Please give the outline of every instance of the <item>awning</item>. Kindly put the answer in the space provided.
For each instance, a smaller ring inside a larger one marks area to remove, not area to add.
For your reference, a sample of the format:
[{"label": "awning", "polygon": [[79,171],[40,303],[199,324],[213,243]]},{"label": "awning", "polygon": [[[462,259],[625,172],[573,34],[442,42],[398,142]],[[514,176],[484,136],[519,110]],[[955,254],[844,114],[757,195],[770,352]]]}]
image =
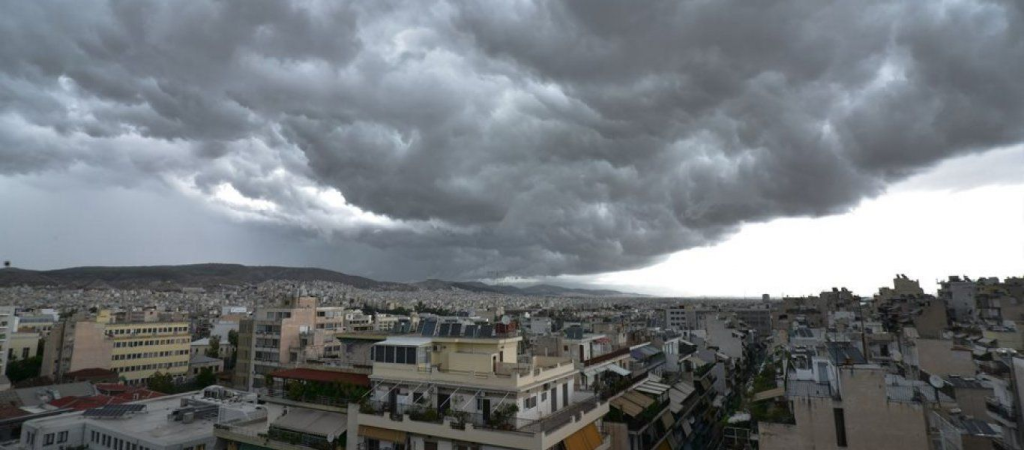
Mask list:
[{"label": "awning", "polygon": [[609,366],[603,366],[599,367],[589,368],[583,371],[583,375],[589,378],[599,373],[609,370]]},{"label": "awning", "polygon": [[667,385],[650,381],[646,381],[636,388],[636,390],[642,392],[658,396],[662,395],[671,388]]},{"label": "awning", "polygon": [[300,408],[290,408],[287,413],[279,417],[272,425],[277,428],[283,428],[303,433],[325,437],[342,435],[346,430],[347,418],[345,414]]},{"label": "awning", "polygon": [[636,417],[643,412],[644,408],[640,406],[635,403],[628,400],[623,397],[619,397],[614,399],[610,402],[612,406],[620,410],[624,413],[632,417]]},{"label": "awning", "polygon": [[673,389],[682,393],[683,395],[688,396],[694,392],[695,390],[694,386],[686,382],[681,381],[673,385]]},{"label": "awning", "polygon": [[684,420],[683,419],[682,423],[684,434],[684,435],[689,436],[692,432],[692,428],[688,421]]},{"label": "awning", "polygon": [[666,412],[666,413],[661,416],[661,420],[663,425],[665,426],[666,430],[670,430],[672,427],[674,421],[672,416],[671,413]]},{"label": "awning", "polygon": [[563,440],[566,450],[593,450],[599,447],[602,443],[602,439],[598,430],[595,424],[591,423],[571,435]]},{"label": "awning", "polygon": [[625,393],[621,396],[637,404],[643,408],[647,408],[656,402],[656,401],[647,396],[634,391],[630,391]]},{"label": "awning", "polygon": [[646,359],[662,353],[659,349],[650,345],[647,345],[631,350],[631,355],[636,359]]},{"label": "awning", "polygon": [[670,410],[674,413],[678,413],[682,410],[683,406],[682,406],[685,401],[695,390],[693,386],[684,382],[678,382],[669,390],[670,404]]},{"label": "awning", "polygon": [[607,370],[609,370],[621,376],[627,376],[631,374],[630,371],[622,367],[617,364],[611,364],[607,366]]},{"label": "awning", "polygon": [[775,398],[785,395],[785,387],[779,387],[759,392],[754,394],[753,399],[754,402]]},{"label": "awning", "polygon": [[373,439],[386,441],[403,444],[406,442],[406,433],[403,431],[393,430],[370,426],[364,425],[360,425],[358,431],[359,436],[365,437]]},{"label": "awning", "polygon": [[661,444],[657,447],[657,450],[671,450],[671,448],[670,444],[667,439],[663,440]]}]

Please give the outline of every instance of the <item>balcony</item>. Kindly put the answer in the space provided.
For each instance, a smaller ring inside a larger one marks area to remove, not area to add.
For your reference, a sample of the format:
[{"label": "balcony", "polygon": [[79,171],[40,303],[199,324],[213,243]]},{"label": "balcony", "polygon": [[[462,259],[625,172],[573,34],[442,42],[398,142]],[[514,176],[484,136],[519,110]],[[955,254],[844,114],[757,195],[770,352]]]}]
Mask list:
[{"label": "balcony", "polygon": [[1016,415],[1011,406],[1000,403],[998,399],[993,397],[986,398],[986,408],[992,417],[1014,424],[1016,423]]},{"label": "balcony", "polygon": [[[466,441],[517,449],[550,448],[584,427],[593,423],[608,412],[608,404],[595,397],[572,405],[547,416],[536,420],[519,417],[504,421],[495,420],[495,413],[486,421],[481,413],[456,412],[441,416],[436,413],[436,407],[412,405],[396,405],[395,411],[390,410],[386,403],[378,402],[365,403],[359,407],[358,421],[360,425],[364,425],[438,437],[451,440]],[[352,405],[349,410],[349,417],[353,417],[356,406]]]},{"label": "balcony", "polygon": [[627,345],[618,349],[612,351],[608,353],[591,358],[583,362],[584,367],[588,367],[593,365],[598,364],[626,355],[630,354],[630,349]]},{"label": "balcony", "polygon": [[575,370],[574,363],[570,360],[555,362],[544,360],[525,364],[501,363],[480,371],[443,369],[436,365],[421,364],[413,365],[378,363],[374,364],[371,379],[377,381],[412,382],[417,383],[427,381],[436,384],[455,386],[467,386],[505,390],[517,390],[521,387],[546,382],[550,380],[572,374]]}]

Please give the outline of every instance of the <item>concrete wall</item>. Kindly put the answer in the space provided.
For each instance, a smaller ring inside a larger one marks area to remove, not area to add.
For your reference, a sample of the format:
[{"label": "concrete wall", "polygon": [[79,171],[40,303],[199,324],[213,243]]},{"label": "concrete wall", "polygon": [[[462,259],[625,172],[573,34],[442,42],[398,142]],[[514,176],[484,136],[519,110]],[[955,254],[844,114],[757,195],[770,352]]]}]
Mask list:
[{"label": "concrete wall", "polygon": [[64,373],[90,368],[111,369],[111,356],[113,349],[113,341],[105,336],[106,324],[94,322],[83,321],[76,324],[74,336],[74,348],[69,366]]},{"label": "concrete wall", "polygon": [[884,370],[878,369],[840,369],[840,376],[845,394],[840,402],[831,398],[799,397],[791,399],[796,425],[759,423],[760,439],[760,448],[764,450],[803,449],[838,449],[835,410],[840,407],[843,411],[847,444],[846,449],[929,449],[926,418],[923,407],[919,404],[889,401],[886,396]]},{"label": "concrete wall", "polygon": [[917,354],[917,359],[920,369],[932,375],[946,376],[951,375],[958,375],[971,378],[976,372],[976,366],[973,360],[972,354],[969,350],[953,349],[953,342],[948,340],[926,339],[917,339],[915,343]]},{"label": "concrete wall", "polygon": [[990,389],[960,388],[955,388],[955,394],[956,402],[964,414],[985,420],[988,418],[988,414],[986,404],[986,398],[993,396],[994,392]]},{"label": "concrete wall", "polygon": [[914,318],[913,320],[920,337],[930,339],[938,339],[947,325],[947,318],[946,309],[944,303],[938,300],[931,300],[928,304],[922,308],[921,314]]}]

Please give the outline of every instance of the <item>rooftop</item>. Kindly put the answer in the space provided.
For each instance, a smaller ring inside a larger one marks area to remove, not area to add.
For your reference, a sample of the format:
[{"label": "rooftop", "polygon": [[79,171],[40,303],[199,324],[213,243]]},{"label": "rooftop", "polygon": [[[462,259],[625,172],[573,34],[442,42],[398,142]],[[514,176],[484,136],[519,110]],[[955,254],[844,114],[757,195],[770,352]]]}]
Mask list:
[{"label": "rooftop", "polygon": [[[113,418],[89,417],[89,410],[38,419],[28,422],[30,424],[60,427],[76,423],[88,422],[91,426],[129,435],[136,438],[172,444],[176,442],[194,441],[197,435],[212,433],[212,424],[220,422],[229,422],[235,419],[246,419],[265,416],[266,412],[264,407],[256,404],[245,398],[244,394],[218,387],[212,387],[204,390],[140,401],[131,403],[146,407],[140,412]],[[208,417],[196,416],[195,420],[189,423],[168,417],[177,410],[181,409],[183,400],[188,400],[197,405],[219,405],[218,413]],[[216,398],[218,394],[225,398]]]},{"label": "rooftop", "polygon": [[868,362],[859,349],[846,342],[829,342],[827,345],[829,355],[833,363],[837,365],[862,364],[867,364]]}]

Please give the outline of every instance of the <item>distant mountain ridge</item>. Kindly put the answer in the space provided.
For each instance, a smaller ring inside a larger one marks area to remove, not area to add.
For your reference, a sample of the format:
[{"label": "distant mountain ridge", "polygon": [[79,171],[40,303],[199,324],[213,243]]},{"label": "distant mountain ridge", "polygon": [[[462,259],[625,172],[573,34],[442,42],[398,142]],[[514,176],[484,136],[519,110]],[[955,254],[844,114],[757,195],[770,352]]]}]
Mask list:
[{"label": "distant mountain ridge", "polygon": [[380,281],[319,268],[307,268],[210,263],[203,264],[164,266],[107,266],[79,267],[41,271],[12,268],[0,268],[0,287],[23,286],[49,286],[82,289],[147,289],[167,291],[179,290],[183,288],[213,288],[225,286],[238,286],[276,280],[336,282],[362,289],[392,291],[432,291],[455,290],[483,293],[530,296],[564,296],[597,297],[636,296],[642,295],[609,290],[598,290],[563,287],[545,284],[523,287],[504,285],[491,285],[477,281],[459,282],[432,279],[414,283],[403,283]]}]

